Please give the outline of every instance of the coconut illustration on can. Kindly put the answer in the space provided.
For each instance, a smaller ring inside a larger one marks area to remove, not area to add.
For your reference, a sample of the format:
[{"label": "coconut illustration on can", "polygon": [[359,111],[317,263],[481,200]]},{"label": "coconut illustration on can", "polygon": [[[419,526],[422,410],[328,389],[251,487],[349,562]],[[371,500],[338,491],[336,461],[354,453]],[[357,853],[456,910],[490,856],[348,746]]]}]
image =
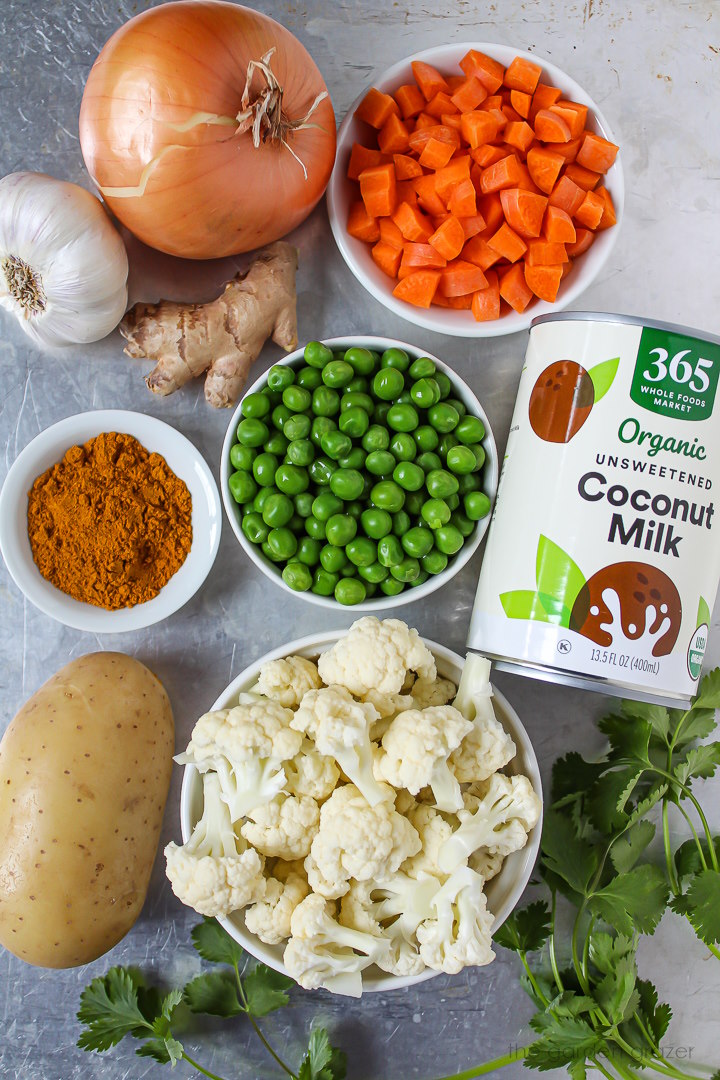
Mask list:
[{"label": "coconut illustration on can", "polygon": [[676,705],[687,702],[696,689],[706,645],[710,611],[720,579],[720,545],[714,535],[714,486],[720,479],[720,427],[713,415],[720,372],[720,339],[682,328],[625,316],[569,313],[536,318],[532,326],[471,623],[468,646],[494,658],[499,668],[599,690]]}]

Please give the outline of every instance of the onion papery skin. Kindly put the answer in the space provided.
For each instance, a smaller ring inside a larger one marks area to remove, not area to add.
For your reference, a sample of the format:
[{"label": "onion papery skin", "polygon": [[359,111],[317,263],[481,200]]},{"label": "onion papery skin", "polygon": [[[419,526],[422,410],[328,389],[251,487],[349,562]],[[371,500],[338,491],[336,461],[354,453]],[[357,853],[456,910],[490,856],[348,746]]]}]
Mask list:
[{"label": "onion papery skin", "polygon": [[[80,114],[80,141],[85,163],[102,196],[117,218],[145,244],[169,254],[194,259],[217,258],[251,250],[283,237],[305,219],[323,195],[333,167],[336,141],[335,115],[328,96],[318,104],[307,128],[288,133],[288,142],[307,169],[307,180],[300,165],[283,143],[267,140],[254,148],[251,131],[236,131],[250,60],[258,60],[274,46],[271,67],[283,89],[283,110],[291,121],[305,116],[318,94],[327,89],[321,75],[304,46],[285,27],[257,11],[220,0],[181,0],[150,9],[131,19],[109,39],[92,68],[84,92]],[[265,81],[256,73],[251,88],[261,90]],[[138,190],[145,170],[146,182],[142,195]]]}]

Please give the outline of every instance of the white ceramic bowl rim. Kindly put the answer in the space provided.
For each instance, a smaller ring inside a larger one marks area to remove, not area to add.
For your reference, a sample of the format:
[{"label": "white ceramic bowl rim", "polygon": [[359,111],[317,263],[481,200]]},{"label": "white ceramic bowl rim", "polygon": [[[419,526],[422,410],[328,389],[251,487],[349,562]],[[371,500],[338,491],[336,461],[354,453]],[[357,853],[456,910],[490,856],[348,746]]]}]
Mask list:
[{"label": "white ceramic bowl rim", "polygon": [[[127,410],[90,410],[64,419],[43,430],[22,450],[10,468],[0,495],[0,549],[11,576],[23,593],[38,609],[67,626],[95,633],[112,633],[136,630],[156,623],[172,614],[188,602],[205,580],[214,562],[219,545],[222,521],[219,493],[211,471],[197,448],[179,431],[155,417]],[[153,599],[133,607],[111,611],[78,601],[55,587],[41,575],[34,562],[27,532],[27,494],[36,478],[62,458],[67,449],[110,430],[132,435],[149,451],[161,454],[174,473],[186,483],[191,494],[193,538],[191,549],[183,564]]]},{"label": "white ceramic bowl rim", "polygon": [[[417,326],[439,333],[470,338],[495,337],[526,330],[534,318],[561,310],[577,299],[600,273],[614,247],[621,225],[624,208],[624,179],[621,159],[622,150],[607,175],[607,184],[615,205],[617,225],[600,233],[591,248],[583,255],[566,283],[562,283],[557,300],[552,304],[536,299],[524,313],[508,312],[493,322],[477,323],[470,311],[435,308],[426,309],[412,307],[394,297],[387,276],[374,265],[368,245],[350,236],[346,231],[347,208],[349,204],[346,173],[348,152],[355,135],[368,129],[353,114],[367,92],[367,87],[351,105],[338,131],[336,163],[327,189],[328,214],[335,241],[350,270],[373,297],[396,314]],[[385,91],[411,79],[410,65],[412,61],[424,61],[440,67],[456,62],[471,49],[484,52],[506,65],[517,55],[542,66],[544,75],[572,99],[589,106],[595,130],[611,141],[617,141],[603,112],[590,96],[572,77],[543,56],[496,42],[471,41],[431,47],[400,60],[374,78],[371,85]]]},{"label": "white ceramic bowl rim", "polygon": [[[482,489],[492,502],[490,510],[443,572],[429,577],[422,585],[404,591],[396,596],[375,597],[345,609],[333,598],[323,597],[311,592],[297,592],[288,587],[276,568],[244,534],[240,524],[238,508],[229,490],[228,481],[231,471],[229,454],[235,439],[235,431],[240,420],[243,399],[260,389],[267,380],[267,371],[263,372],[245,391],[230,420],[221,452],[220,475],[223,504],[231,527],[241,545],[254,564],[275,584],[279,586],[288,594],[334,611],[345,610],[351,612],[378,612],[420,600],[443,586],[463,568],[477,550],[489,526],[498,484],[498,462],[496,446],[491,426],[484,409],[469,385],[448,365],[430,352],[402,341],[371,335],[346,335],[322,340],[329,348],[363,347],[383,351],[391,346],[403,349],[413,356],[428,356],[451,380],[457,396],[482,420],[486,432],[482,443],[486,456],[483,474],[484,480]],[[299,363],[303,355],[303,347],[276,362],[288,366]]]},{"label": "white ceramic bowl rim", "polygon": [[[488,906],[496,918],[492,930],[497,930],[508,917],[519,901],[529,881],[539,852],[542,824],[542,811],[540,819],[529,835],[526,847],[507,857],[500,872],[487,886]],[[320,653],[340,639],[346,631],[331,630],[301,638],[270,651],[239,673],[212,704],[211,711],[231,706],[240,692],[246,691],[257,682],[261,666],[273,660],[300,653],[309,657]],[[542,800],[541,776],[535,752],[526,730],[516,712],[501,692],[493,686],[494,703],[501,721],[516,742],[517,752],[513,761],[530,780],[535,791]],[[268,946],[245,928],[242,911],[234,916],[218,917],[218,921],[230,935],[253,956],[274,969],[288,974],[281,957],[283,946]],[[180,820],[183,843],[188,841],[197,818],[192,808],[200,796],[200,775],[194,765],[185,765],[181,789]],[[438,972],[428,968],[417,976],[395,976],[370,966],[363,974],[363,992],[382,992],[414,985],[436,976]],[[422,638],[436,659],[439,673],[457,682],[465,660],[459,654],[431,640]],[[509,874],[511,869],[514,880],[513,887],[506,889],[505,901],[492,907],[492,894]]]}]

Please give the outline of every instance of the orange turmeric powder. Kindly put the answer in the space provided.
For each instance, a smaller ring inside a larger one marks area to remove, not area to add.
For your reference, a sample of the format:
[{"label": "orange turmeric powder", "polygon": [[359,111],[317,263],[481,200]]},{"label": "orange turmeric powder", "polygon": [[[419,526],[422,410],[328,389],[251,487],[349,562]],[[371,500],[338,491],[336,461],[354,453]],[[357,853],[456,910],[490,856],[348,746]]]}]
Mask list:
[{"label": "orange turmeric powder", "polygon": [[59,589],[78,600],[109,610],[130,607],[154,598],[182,564],[190,550],[192,539],[192,500],[186,484],[173,473],[161,455],[149,452],[132,436],[110,431],[69,449],[61,460],[36,479],[28,495],[28,531],[33,557],[41,574]]}]

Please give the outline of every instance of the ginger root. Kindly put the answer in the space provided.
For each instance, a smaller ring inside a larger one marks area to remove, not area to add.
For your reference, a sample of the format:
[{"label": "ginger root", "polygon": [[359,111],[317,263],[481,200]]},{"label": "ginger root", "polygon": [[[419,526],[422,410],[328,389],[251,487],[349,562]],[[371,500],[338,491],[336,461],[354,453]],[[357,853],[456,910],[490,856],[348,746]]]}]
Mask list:
[{"label": "ginger root", "polygon": [[138,303],[126,313],[118,329],[128,342],[125,353],[132,358],[147,358],[157,363],[146,379],[147,387],[156,394],[166,396],[206,370],[205,399],[213,407],[230,407],[236,402],[246,381],[248,373],[268,337],[288,352],[297,347],[296,290],[297,249],[280,240],[259,251],[248,270],[238,274],[215,300],[204,304],[183,304],[165,300],[157,304]]}]

